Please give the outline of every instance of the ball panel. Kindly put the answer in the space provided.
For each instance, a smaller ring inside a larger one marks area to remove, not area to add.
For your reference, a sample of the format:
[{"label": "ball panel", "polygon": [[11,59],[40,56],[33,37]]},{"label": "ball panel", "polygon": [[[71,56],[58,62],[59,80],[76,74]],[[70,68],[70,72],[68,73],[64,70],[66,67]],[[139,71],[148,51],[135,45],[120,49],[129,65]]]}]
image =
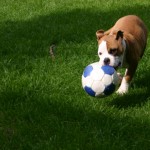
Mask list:
[{"label": "ball panel", "polygon": [[102,80],[102,79],[104,75],[103,69],[102,71],[99,67],[97,68],[96,68],[91,72],[91,76],[93,80]]},{"label": "ball panel", "polygon": [[91,87],[91,86],[93,82],[93,80],[91,76],[86,77],[86,79],[83,75],[82,77],[82,84],[83,88],[86,86]]},{"label": "ball panel", "polygon": [[104,84],[106,86],[112,83],[112,76],[107,74],[105,74],[102,80],[102,81]]},{"label": "ball panel", "polygon": [[95,93],[90,87],[86,86],[85,85],[84,89],[89,95],[95,97]]},{"label": "ball panel", "polygon": [[105,74],[107,74],[112,75],[115,71],[115,69],[111,66],[106,65],[101,67]]},{"label": "ball panel", "polygon": [[115,90],[115,85],[113,83],[105,87],[104,93],[105,95],[109,95],[113,93]]},{"label": "ball panel", "polygon": [[86,67],[83,73],[83,76],[86,77],[90,75],[93,69],[94,68],[90,65]]},{"label": "ball panel", "polygon": [[105,97],[104,93],[103,92],[101,93],[97,93],[96,92],[95,97]]},{"label": "ball panel", "polygon": [[100,67],[101,69],[101,66],[99,62],[95,62],[95,63],[90,64],[93,68],[94,69]]},{"label": "ball panel", "polygon": [[82,74],[82,87],[84,88],[86,84],[86,79]]},{"label": "ball panel", "polygon": [[91,87],[92,87],[92,88],[95,92],[96,94],[97,92],[97,95],[102,93],[104,91],[105,87],[105,85],[100,81],[93,81],[93,83]]}]

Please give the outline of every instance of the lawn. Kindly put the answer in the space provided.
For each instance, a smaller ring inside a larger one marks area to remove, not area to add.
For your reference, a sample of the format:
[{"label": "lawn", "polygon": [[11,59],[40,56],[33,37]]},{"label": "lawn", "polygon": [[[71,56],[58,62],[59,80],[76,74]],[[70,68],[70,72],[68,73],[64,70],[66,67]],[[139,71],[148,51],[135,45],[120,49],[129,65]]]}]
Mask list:
[{"label": "lawn", "polygon": [[[0,0],[0,81],[0,150],[84,150],[146,150],[150,149],[150,58],[150,41],[148,38],[148,43],[144,57],[140,62],[139,66],[129,92],[125,95],[119,96],[114,93],[110,96],[105,98],[93,98],[87,95],[82,88],[81,83],[81,76],[84,68],[89,64],[98,60],[97,51],[97,43],[95,33],[100,28],[106,30],[112,26],[118,18],[125,15],[132,14],[138,15],[145,23],[149,30],[150,26],[149,13],[150,15],[150,4],[149,0],[136,0],[132,1],[128,0],[124,1],[104,0],[23,0]],[[52,60],[49,54],[49,49],[52,44],[56,45],[55,53],[56,59]]]}]

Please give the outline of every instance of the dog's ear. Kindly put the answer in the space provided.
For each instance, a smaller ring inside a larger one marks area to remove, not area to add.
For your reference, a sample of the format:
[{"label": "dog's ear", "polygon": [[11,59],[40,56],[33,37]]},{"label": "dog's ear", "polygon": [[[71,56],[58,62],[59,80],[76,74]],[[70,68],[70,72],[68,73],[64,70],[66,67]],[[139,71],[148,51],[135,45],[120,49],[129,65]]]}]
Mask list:
[{"label": "dog's ear", "polygon": [[116,38],[117,41],[119,38],[123,38],[123,33],[120,29],[117,33]]},{"label": "dog's ear", "polygon": [[101,29],[97,31],[96,34],[97,40],[101,39],[104,35],[104,30]]}]

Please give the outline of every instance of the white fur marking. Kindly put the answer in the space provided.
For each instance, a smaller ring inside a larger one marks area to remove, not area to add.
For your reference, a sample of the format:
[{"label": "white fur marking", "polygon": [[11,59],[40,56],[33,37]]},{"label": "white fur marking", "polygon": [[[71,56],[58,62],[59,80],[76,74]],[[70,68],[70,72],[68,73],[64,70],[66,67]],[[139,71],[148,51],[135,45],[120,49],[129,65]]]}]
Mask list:
[{"label": "white fur marking", "polygon": [[98,54],[100,58],[100,61],[99,61],[101,65],[106,65],[104,63],[104,59],[107,58],[111,59],[110,60],[110,64],[108,65],[112,66],[113,66],[113,67],[118,65],[118,57],[115,57],[109,54],[107,48],[106,41],[102,41],[99,46],[98,50]]},{"label": "white fur marking", "polygon": [[114,56],[108,53],[106,41],[103,40],[100,44],[98,48],[98,55],[100,59],[100,61],[99,61],[101,65],[105,65],[104,63],[104,59],[107,58],[111,59],[110,60],[110,61],[109,65],[114,67],[118,67],[120,64],[121,68],[123,66],[125,66],[126,58],[125,60],[126,50],[126,43],[124,39],[123,38],[122,43],[123,49],[124,51],[122,55],[120,56]]},{"label": "white fur marking", "polygon": [[106,41],[102,41],[100,45],[99,44],[98,52],[99,57],[101,56],[99,54],[102,53],[102,54],[107,52],[107,48]]}]

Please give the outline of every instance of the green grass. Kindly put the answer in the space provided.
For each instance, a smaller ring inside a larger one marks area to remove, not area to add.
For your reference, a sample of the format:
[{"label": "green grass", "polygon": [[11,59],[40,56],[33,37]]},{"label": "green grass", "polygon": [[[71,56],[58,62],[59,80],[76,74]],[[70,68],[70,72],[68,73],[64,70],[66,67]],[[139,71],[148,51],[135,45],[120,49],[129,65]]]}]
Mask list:
[{"label": "green grass", "polygon": [[[0,0],[0,84],[0,149],[3,150],[27,150],[31,149],[36,150],[97,150],[148,150],[150,146],[150,73],[150,48],[149,39],[145,54],[140,63],[129,93],[123,96],[112,95],[103,99],[92,98],[85,93],[81,86],[81,77],[84,67],[93,62],[98,61],[97,52],[97,44],[95,36],[95,31],[101,28],[106,30],[113,25],[116,20],[120,17],[129,14],[135,14],[141,17],[150,29],[149,15],[150,13],[150,5],[149,0],[119,1],[107,0],[86,0],[82,1],[78,0],[26,0],[22,1],[18,0]],[[53,62],[49,56],[49,46],[54,43],[56,44],[56,58]]]}]

